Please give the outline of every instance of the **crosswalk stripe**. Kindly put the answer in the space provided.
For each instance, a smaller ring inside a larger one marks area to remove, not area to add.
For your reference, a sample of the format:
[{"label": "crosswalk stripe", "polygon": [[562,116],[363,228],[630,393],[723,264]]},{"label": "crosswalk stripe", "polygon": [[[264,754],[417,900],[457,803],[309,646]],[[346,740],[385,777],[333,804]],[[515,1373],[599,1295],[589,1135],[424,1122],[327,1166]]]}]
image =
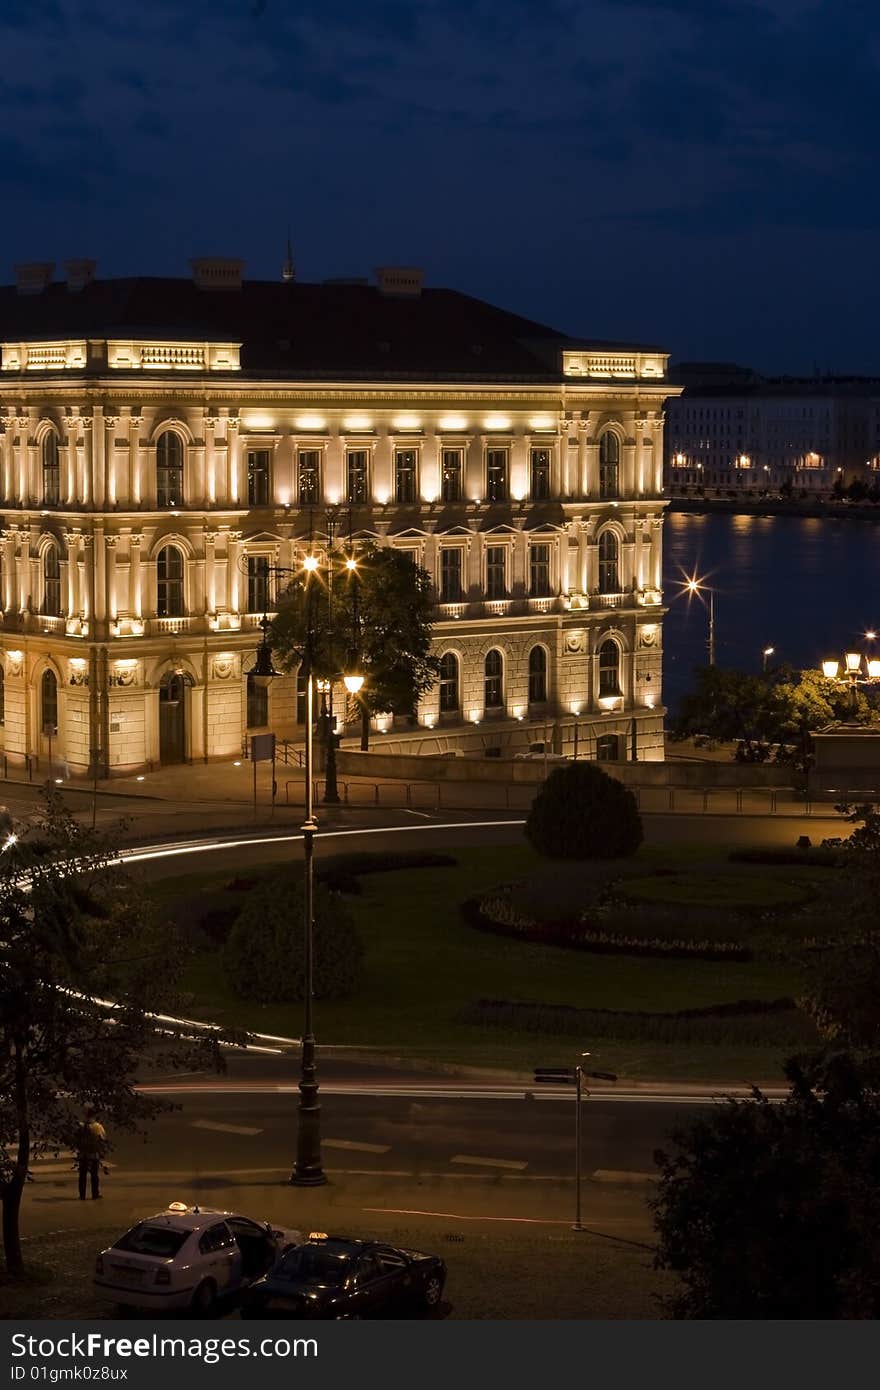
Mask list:
[{"label": "crosswalk stripe", "polygon": [[456,1155],[450,1159],[450,1163],[459,1164],[476,1165],[501,1169],[522,1170],[527,1167],[527,1162],[504,1159],[498,1159],[478,1156]]},{"label": "crosswalk stripe", "polygon": [[256,1136],[263,1132],[261,1128],[250,1127],[226,1123],[214,1122],[206,1120],[191,1121],[190,1127],[211,1131],[222,1132],[250,1136]]},{"label": "crosswalk stripe", "polygon": [[339,1139],[323,1138],[322,1142],[324,1147],[369,1153],[383,1154],[389,1151],[390,1145],[375,1144],[367,1142],[351,1141]]}]

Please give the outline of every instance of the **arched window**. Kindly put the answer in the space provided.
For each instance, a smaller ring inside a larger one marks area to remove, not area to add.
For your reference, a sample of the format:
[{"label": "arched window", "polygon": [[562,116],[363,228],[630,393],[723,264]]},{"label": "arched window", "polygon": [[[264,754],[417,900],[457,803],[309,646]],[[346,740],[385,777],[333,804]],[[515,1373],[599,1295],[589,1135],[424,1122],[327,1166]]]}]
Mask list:
[{"label": "arched window", "polygon": [[179,617],[184,615],[184,558],[182,553],[175,545],[167,545],[159,553],[157,559],[157,613],[159,617]]},{"label": "arched window", "polygon": [[620,759],[620,737],[612,733],[598,737],[596,745],[596,757],[598,761],[613,761]]},{"label": "arched window", "polygon": [[620,447],[617,435],[612,431],[608,430],[600,437],[599,448],[599,467],[600,471],[599,486],[600,498],[616,498],[619,494],[619,475]]},{"label": "arched window", "polygon": [[47,506],[58,505],[60,498],[60,478],[58,448],[58,438],[54,431],[50,429],[45,435],[42,442],[42,471],[43,501]]},{"label": "arched window", "polygon": [[486,655],[484,667],[484,704],[486,709],[498,708],[503,706],[503,660],[502,653],[497,649],[492,649]]},{"label": "arched window", "polygon": [[620,592],[619,575],[619,543],[616,535],[613,531],[607,530],[600,535],[598,547],[599,569],[599,591],[603,594],[611,594]]},{"label": "arched window", "polygon": [[57,731],[58,721],[58,697],[57,680],[53,671],[47,667],[43,674],[41,684],[41,729],[43,734],[49,734],[50,730],[53,736]]},{"label": "arched window", "polygon": [[618,696],[621,694],[619,669],[620,661],[620,650],[616,642],[611,639],[606,639],[599,648],[599,697],[606,697]]},{"label": "arched window", "polygon": [[528,674],[529,704],[546,703],[547,695],[547,652],[542,646],[536,645],[529,651]]},{"label": "arched window", "polygon": [[43,598],[42,613],[47,616],[61,616],[61,586],[59,553],[55,543],[50,543],[46,548],[43,555]]},{"label": "arched window", "polygon": [[4,725],[5,721],[5,673],[2,666],[0,666],[0,726]]},{"label": "arched window", "polygon": [[167,430],[159,438],[157,445],[157,504],[161,507],[173,507],[183,505],[183,443],[180,436],[173,430]]},{"label": "arched window", "polygon": [[269,722],[268,712],[269,702],[268,686],[259,684],[250,673],[247,679],[247,727],[250,729],[267,727]]},{"label": "arched window", "polygon": [[457,656],[452,652],[446,652],[440,659],[439,684],[440,708],[441,713],[449,713],[456,712],[459,708],[459,662]]}]

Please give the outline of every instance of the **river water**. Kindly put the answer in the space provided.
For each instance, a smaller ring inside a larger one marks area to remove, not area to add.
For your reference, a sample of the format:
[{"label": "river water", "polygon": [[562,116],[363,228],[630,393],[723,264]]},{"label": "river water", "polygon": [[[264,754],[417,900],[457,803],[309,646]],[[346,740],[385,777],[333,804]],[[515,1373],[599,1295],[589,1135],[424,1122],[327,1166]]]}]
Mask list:
[{"label": "river water", "polygon": [[869,521],[666,512],[664,530],[664,590],[669,612],[664,625],[664,698],[671,711],[690,684],[693,668],[707,660],[708,612],[703,602],[680,591],[684,576],[699,575],[714,589],[717,665],[759,672],[765,646],[776,648],[769,662],[786,661],[799,668],[818,665],[823,657],[839,657],[844,649],[869,651],[863,633],[874,628],[879,634],[871,653],[880,657],[880,523]]}]

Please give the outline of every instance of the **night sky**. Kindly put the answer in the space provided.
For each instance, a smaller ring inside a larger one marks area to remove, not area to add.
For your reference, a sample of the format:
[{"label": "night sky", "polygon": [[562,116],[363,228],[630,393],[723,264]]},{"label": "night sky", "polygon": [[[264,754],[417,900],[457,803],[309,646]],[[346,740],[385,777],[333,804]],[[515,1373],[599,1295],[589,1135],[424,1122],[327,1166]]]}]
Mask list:
[{"label": "night sky", "polygon": [[459,288],[578,335],[662,343],[677,357],[740,361],[768,371],[880,371],[878,261],[878,30],[866,0],[580,0],[151,0],[2,0],[0,7],[0,160],[5,214],[0,225],[0,280],[10,282],[15,261],[94,256],[100,274],[186,274],[191,255],[240,255],[250,276],[278,276],[289,222],[299,278],[368,274],[379,264],[422,264],[428,284]]}]

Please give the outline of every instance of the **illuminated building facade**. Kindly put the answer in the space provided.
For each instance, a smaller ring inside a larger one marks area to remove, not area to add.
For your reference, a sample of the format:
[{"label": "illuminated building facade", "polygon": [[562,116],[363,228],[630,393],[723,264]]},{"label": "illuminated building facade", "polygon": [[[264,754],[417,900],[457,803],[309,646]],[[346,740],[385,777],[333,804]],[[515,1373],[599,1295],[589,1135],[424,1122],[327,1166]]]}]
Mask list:
[{"label": "illuminated building facade", "polygon": [[4,752],[11,762],[51,757],[73,776],[126,774],[168,763],[238,757],[248,733],[270,728],[281,738],[296,738],[302,712],[293,675],[261,690],[247,680],[264,610],[272,602],[271,566],[297,566],[333,511],[343,534],[408,550],[434,577],[440,680],[418,710],[418,725],[450,740],[469,725],[496,732],[552,722],[563,745],[579,718],[580,756],[662,758],[662,463],[666,357],[660,350],[578,341],[453,291],[424,289],[420,271],[380,270],[377,281],[308,283],[243,281],[240,261],[194,261],[192,279],[98,280],[93,262],[67,262],[65,281],[53,281],[51,265],[18,266],[16,286],[0,289],[0,467],[3,507],[0,637]]}]

